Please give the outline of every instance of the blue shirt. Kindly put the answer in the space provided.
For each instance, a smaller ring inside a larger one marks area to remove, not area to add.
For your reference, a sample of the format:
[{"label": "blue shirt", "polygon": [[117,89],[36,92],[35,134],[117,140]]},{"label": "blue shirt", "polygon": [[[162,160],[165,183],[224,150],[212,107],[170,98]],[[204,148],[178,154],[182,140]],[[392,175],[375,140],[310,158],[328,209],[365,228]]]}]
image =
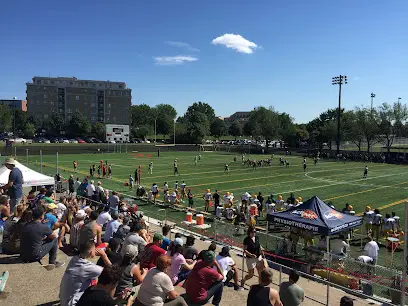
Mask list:
[{"label": "blue shirt", "polygon": [[105,242],[109,242],[110,239],[113,238],[113,235],[118,229],[121,224],[118,220],[113,220],[109,221],[106,227],[106,229],[103,237],[104,241]]},{"label": "blue shirt", "polygon": [[167,251],[171,241],[167,237],[163,237],[162,243],[160,247],[161,248]]},{"label": "blue shirt", "polygon": [[51,213],[46,213],[44,219],[43,223],[49,227],[51,229],[53,229],[54,224],[57,222],[57,217]]},{"label": "blue shirt", "polygon": [[11,198],[15,199],[22,198],[23,194],[23,190],[22,186],[23,180],[23,176],[21,170],[15,167],[11,170],[11,171],[9,175],[9,183],[10,181],[14,184],[8,189],[8,194]]}]

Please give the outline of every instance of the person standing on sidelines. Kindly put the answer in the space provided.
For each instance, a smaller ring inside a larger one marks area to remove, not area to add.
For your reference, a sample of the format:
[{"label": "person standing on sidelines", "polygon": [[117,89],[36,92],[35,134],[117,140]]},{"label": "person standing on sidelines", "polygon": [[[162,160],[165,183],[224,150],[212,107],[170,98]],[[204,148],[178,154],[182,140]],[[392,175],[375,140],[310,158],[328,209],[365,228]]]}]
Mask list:
[{"label": "person standing on sidelines", "polygon": [[246,281],[247,281],[253,277],[255,268],[258,270],[258,275],[261,276],[261,272],[265,269],[264,256],[259,240],[259,237],[255,235],[255,227],[250,226],[247,231],[247,236],[243,242],[244,248],[244,252],[246,256],[246,262],[248,270],[248,274],[241,280],[241,287],[244,287]]},{"label": "person standing on sidelines", "polygon": [[153,162],[150,162],[148,168],[148,173],[152,175],[153,173]]},{"label": "person standing on sidelines", "polygon": [[211,192],[210,189],[207,189],[206,193],[204,193],[203,197],[205,201],[205,212],[209,212],[210,202],[212,198]]},{"label": "person standing on sidelines", "polygon": [[188,189],[187,198],[188,196],[188,204],[189,208],[192,208],[194,203],[194,198],[193,198],[194,196],[191,190],[192,189]]},{"label": "person standing on sidelines", "polygon": [[186,184],[184,180],[183,181],[181,185],[181,197],[184,199],[186,196],[186,191],[185,193],[186,185]]},{"label": "person standing on sidelines", "polygon": [[178,166],[177,159],[175,159],[174,162],[173,166],[174,168],[174,177],[176,174],[180,176],[180,174],[178,170]]},{"label": "person standing on sidelines", "polygon": [[23,190],[22,186],[24,182],[23,175],[20,169],[16,167],[17,163],[13,158],[7,158],[4,163],[5,167],[11,171],[8,179],[8,183],[0,188],[3,190],[7,190],[8,195],[10,198],[10,212],[14,212],[15,205],[19,205],[23,197]]}]

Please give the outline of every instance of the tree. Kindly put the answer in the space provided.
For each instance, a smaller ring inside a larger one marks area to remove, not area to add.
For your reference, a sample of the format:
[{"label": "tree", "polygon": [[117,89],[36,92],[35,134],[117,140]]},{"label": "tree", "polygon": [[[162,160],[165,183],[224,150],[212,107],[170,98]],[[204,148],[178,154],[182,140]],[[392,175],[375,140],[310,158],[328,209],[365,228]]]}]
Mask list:
[{"label": "tree", "polygon": [[243,126],[243,134],[247,136],[259,135],[259,126],[256,120],[247,120]]},{"label": "tree", "polygon": [[388,157],[390,154],[390,150],[393,143],[396,137],[400,137],[403,133],[404,124],[407,119],[408,111],[406,105],[402,105],[401,103],[395,103],[392,105],[385,103],[383,103],[377,110],[380,123],[379,122],[379,126],[382,136],[385,141],[385,145],[387,149]]},{"label": "tree", "polygon": [[150,111],[152,111],[153,121],[153,128],[154,126],[154,121],[156,118],[156,130],[157,134],[169,135],[173,131],[174,123],[175,120],[177,115],[177,111],[174,108],[174,107],[168,104],[159,104]]},{"label": "tree", "polygon": [[366,143],[367,147],[367,153],[371,153],[370,152],[371,147],[379,140],[379,131],[378,118],[378,114],[376,110],[372,110],[365,107],[356,107],[355,111],[356,121],[356,128],[360,129]]},{"label": "tree", "polygon": [[153,112],[150,106],[145,104],[142,104],[138,105],[132,105],[131,108],[131,123],[132,127],[136,127],[145,125],[149,125],[153,126],[154,122],[154,117]]},{"label": "tree", "polygon": [[293,118],[291,118],[289,114],[283,113],[282,113],[278,115],[279,119],[279,128],[281,140],[282,140],[286,143],[285,144],[291,147],[296,146],[298,141],[297,142],[296,133],[296,127],[294,123],[293,122]]},{"label": "tree", "polygon": [[89,134],[91,130],[91,126],[89,122],[81,113],[77,111],[73,116],[70,122],[69,121],[68,130],[69,134],[73,137],[83,137]]},{"label": "tree", "polygon": [[24,129],[23,133],[24,137],[31,138],[35,136],[35,126],[31,123],[27,122],[24,128]]},{"label": "tree", "polygon": [[215,118],[210,127],[210,131],[212,135],[218,138],[219,137],[225,135],[227,130],[226,125],[224,121],[218,118]]},{"label": "tree", "polygon": [[279,113],[275,111],[272,107],[268,108],[262,106],[254,109],[250,114],[249,121],[256,121],[258,124],[252,123],[259,128],[254,131],[258,134],[255,136],[261,136],[265,139],[266,145],[266,150],[268,153],[270,139],[272,140],[278,137],[280,132]]},{"label": "tree", "polygon": [[151,131],[151,127],[147,125],[142,125],[142,126],[134,128],[131,129],[131,134],[133,138],[138,138],[145,139],[149,134]]},{"label": "tree", "polygon": [[228,131],[230,135],[235,137],[235,141],[237,137],[237,136],[241,136],[243,130],[242,125],[240,121],[234,121],[230,126]]},{"label": "tree", "polygon": [[65,129],[65,121],[63,117],[57,113],[53,113],[49,121],[49,126],[50,128],[49,133],[55,136],[60,136],[61,132],[61,131]]},{"label": "tree", "polygon": [[[13,114],[14,110],[11,110],[12,115],[13,119],[13,130],[15,125],[16,134],[20,134],[24,133],[25,125],[26,125],[28,121],[28,117],[27,112],[25,112],[21,110],[15,110],[15,115]],[[15,118],[15,124],[14,121],[14,116]]]},{"label": "tree", "polygon": [[191,121],[193,114],[197,112],[201,113],[205,115],[209,124],[210,124],[214,121],[215,117],[215,112],[213,108],[208,104],[203,102],[196,102],[189,106],[188,108],[185,115],[184,116],[186,121]]},{"label": "tree", "polygon": [[105,137],[106,129],[104,124],[100,122],[95,122],[97,123],[93,123],[91,127],[91,132],[93,135],[95,137],[101,140],[105,139]]},{"label": "tree", "polygon": [[210,131],[210,125],[206,116],[206,115],[200,112],[194,112],[193,114],[192,112],[190,119],[187,123],[186,125],[188,138],[189,138],[191,143],[202,143],[203,140],[205,136],[209,135]]},{"label": "tree", "polygon": [[12,130],[12,113],[10,109],[6,106],[2,105],[0,105],[0,133],[9,132]]}]

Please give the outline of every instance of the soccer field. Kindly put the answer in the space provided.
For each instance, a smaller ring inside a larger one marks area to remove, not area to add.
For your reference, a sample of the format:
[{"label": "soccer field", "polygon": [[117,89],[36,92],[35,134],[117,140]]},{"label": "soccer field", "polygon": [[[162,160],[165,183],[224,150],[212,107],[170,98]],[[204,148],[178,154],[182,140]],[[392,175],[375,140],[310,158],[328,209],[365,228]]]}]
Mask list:
[{"label": "soccer field", "polygon": [[[124,185],[131,173],[134,177],[135,168],[142,165],[142,184],[148,188],[156,182],[161,190],[165,180],[171,189],[177,179],[180,185],[183,179],[195,196],[194,208],[199,210],[204,208],[203,194],[208,187],[213,193],[216,188],[222,194],[228,191],[234,194],[236,200],[239,200],[242,194],[247,191],[252,194],[262,192],[266,201],[267,195],[272,193],[276,195],[281,194],[285,200],[292,191],[296,197],[301,196],[304,201],[315,195],[326,201],[331,201],[337,210],[341,210],[347,202],[351,204],[357,214],[362,214],[366,205],[379,209],[383,216],[387,213],[396,212],[403,223],[403,206],[405,202],[408,185],[408,178],[406,174],[406,166],[374,163],[367,164],[369,169],[367,178],[362,178],[365,163],[357,162],[336,162],[321,160],[315,166],[312,159],[308,159],[306,173],[302,167],[302,157],[294,156],[284,156],[291,163],[289,168],[279,165],[279,156],[274,156],[271,166],[254,169],[242,165],[241,156],[237,155],[237,162],[233,162],[234,154],[215,152],[202,152],[202,158],[195,167],[194,158],[198,152],[162,152],[159,159],[156,152],[150,153],[127,153],[59,155],[59,171],[65,179],[73,172],[73,160],[78,161],[78,168],[77,175],[80,179],[89,174],[89,167],[94,164],[98,166],[101,159],[112,165],[113,179],[100,179],[104,187],[128,195],[135,195],[135,190],[131,191]],[[56,172],[56,156],[43,156],[43,173],[53,176]],[[167,208],[167,218],[177,223],[185,219],[184,213]],[[40,156],[28,156],[29,167],[40,171]],[[163,214],[158,207],[150,204],[143,206],[142,210],[151,215]],[[180,176],[173,176],[173,161],[177,157]],[[401,252],[395,254],[394,265],[398,267],[402,256]],[[148,175],[148,163],[154,162],[153,175]],[[252,159],[258,159],[267,158],[267,155],[246,156]],[[230,165],[230,173],[224,173],[224,166],[226,162]],[[353,252],[353,256],[358,256],[357,245]],[[25,163],[25,157],[21,157],[20,161]]]}]

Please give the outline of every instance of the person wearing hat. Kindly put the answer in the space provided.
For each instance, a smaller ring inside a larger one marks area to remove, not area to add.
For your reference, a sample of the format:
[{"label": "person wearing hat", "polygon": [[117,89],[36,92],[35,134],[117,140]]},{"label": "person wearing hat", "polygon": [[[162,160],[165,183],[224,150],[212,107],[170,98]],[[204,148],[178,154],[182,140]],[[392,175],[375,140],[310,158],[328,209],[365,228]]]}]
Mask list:
[{"label": "person wearing hat", "polygon": [[83,225],[84,225],[84,221],[87,216],[86,212],[83,210],[78,210],[75,215],[75,219],[70,229],[70,246],[74,249],[78,249],[79,247],[79,241],[80,231]]},{"label": "person wearing hat", "polygon": [[44,197],[45,202],[49,204],[48,205],[46,209],[47,213],[45,215],[43,222],[45,224],[58,235],[58,247],[61,248],[63,247],[62,241],[66,233],[70,230],[68,225],[57,218],[57,205],[55,204],[53,199],[46,197]]},{"label": "person wearing hat", "polygon": [[161,255],[167,254],[166,253],[166,251],[161,248],[160,245],[162,244],[163,236],[161,233],[156,232],[153,237],[153,242],[146,245],[146,246],[141,254],[139,254],[140,266],[143,270],[145,268],[150,269],[154,268],[156,263],[157,258]]},{"label": "person wearing hat", "polygon": [[7,190],[7,194],[9,195],[10,199],[10,211],[14,212],[14,206],[19,205],[23,197],[23,190],[22,186],[24,182],[22,173],[20,169],[16,167],[17,163],[13,158],[7,158],[4,163],[5,167],[10,170],[9,178],[8,179],[8,183],[0,188],[3,190]]},{"label": "person wearing hat", "polygon": [[169,275],[172,281],[173,285],[175,285],[185,280],[190,272],[194,267],[195,261],[188,263],[183,255],[183,248],[184,242],[182,238],[176,238],[166,254],[171,257],[171,265]]},{"label": "person wearing hat", "polygon": [[34,199],[32,203],[32,207],[34,207],[38,206],[40,200],[43,200],[46,195],[47,191],[47,189],[43,186],[42,186],[39,191],[39,195],[38,193],[37,195]]},{"label": "person wearing hat", "polygon": [[230,192],[226,192],[226,194],[224,196],[224,209],[231,208],[233,206],[233,202]]},{"label": "person wearing hat", "polygon": [[224,285],[228,285],[231,280],[234,279],[234,289],[237,290],[243,290],[243,288],[239,286],[238,279],[238,270],[236,265],[230,254],[230,249],[228,246],[224,246],[219,254],[219,255],[216,256],[216,260],[223,271],[224,279],[223,278]]},{"label": "person wearing hat", "polygon": [[[191,302],[202,305],[208,302],[212,297],[212,304],[218,306],[221,300],[224,286],[223,281],[224,277],[223,270],[215,259],[216,257],[214,251],[206,251],[201,256],[202,260],[198,261],[188,276],[184,286],[186,290],[186,295]],[[214,265],[215,269],[212,269]]]}]

